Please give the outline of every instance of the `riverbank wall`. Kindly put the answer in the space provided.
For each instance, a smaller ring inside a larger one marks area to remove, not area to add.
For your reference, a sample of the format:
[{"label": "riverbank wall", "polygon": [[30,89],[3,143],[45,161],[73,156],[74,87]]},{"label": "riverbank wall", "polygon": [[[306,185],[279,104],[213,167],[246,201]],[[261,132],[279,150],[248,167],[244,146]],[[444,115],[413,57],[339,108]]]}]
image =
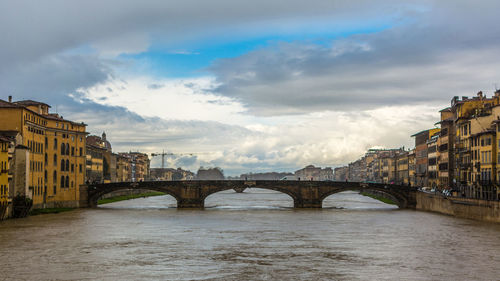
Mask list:
[{"label": "riverbank wall", "polygon": [[500,201],[489,201],[483,200],[452,197],[444,197],[440,195],[436,195],[423,192],[416,192],[416,210],[435,212],[454,216],[458,217],[484,221],[500,223]]}]

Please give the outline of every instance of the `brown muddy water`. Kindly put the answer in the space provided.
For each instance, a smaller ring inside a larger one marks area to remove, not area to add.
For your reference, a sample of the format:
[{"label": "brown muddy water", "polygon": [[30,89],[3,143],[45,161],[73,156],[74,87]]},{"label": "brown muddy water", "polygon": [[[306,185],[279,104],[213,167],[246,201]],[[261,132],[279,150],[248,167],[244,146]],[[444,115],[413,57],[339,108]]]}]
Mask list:
[{"label": "brown muddy water", "polygon": [[285,194],[252,188],[244,193],[222,192],[208,197],[205,210],[175,210],[175,201],[170,195],[125,201],[104,205],[96,209],[82,209],[60,214],[42,215],[0,222],[0,280],[500,280],[500,225],[411,210],[401,210],[353,192],[345,192],[331,196],[324,201],[325,210],[293,210],[293,200]]}]

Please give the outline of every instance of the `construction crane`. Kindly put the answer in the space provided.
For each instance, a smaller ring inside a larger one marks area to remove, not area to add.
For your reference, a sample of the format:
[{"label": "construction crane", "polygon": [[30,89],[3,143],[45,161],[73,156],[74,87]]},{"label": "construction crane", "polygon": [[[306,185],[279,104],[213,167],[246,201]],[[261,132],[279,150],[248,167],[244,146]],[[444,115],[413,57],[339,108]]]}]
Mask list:
[{"label": "construction crane", "polygon": [[152,158],[153,157],[156,157],[161,156],[162,158],[162,163],[161,168],[164,169],[165,167],[165,156],[174,155],[182,156],[186,155],[193,156],[191,155],[206,154],[208,153],[175,153],[165,152],[164,149],[162,153],[151,153]]}]

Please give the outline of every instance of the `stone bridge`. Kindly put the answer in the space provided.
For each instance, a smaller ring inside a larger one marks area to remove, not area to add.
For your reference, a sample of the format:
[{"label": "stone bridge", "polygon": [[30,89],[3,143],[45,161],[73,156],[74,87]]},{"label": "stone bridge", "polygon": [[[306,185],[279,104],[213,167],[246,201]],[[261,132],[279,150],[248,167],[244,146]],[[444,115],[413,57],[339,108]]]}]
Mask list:
[{"label": "stone bridge", "polygon": [[205,199],[210,195],[218,192],[232,189],[237,190],[241,190],[247,188],[259,188],[277,191],[287,194],[293,199],[295,208],[322,208],[322,203],[324,199],[330,195],[340,192],[351,190],[356,191],[374,191],[383,196],[391,199],[396,202],[400,208],[415,208],[416,202],[415,189],[405,186],[386,184],[351,182],[315,181],[281,181],[259,180],[254,181],[234,180],[194,180],[190,181],[156,181],[134,182],[124,182],[104,184],[92,184],[80,186],[80,207],[96,207],[98,199],[108,193],[119,190],[130,189],[136,189],[149,190],[163,192],[172,196],[176,199],[178,208],[203,208]]}]

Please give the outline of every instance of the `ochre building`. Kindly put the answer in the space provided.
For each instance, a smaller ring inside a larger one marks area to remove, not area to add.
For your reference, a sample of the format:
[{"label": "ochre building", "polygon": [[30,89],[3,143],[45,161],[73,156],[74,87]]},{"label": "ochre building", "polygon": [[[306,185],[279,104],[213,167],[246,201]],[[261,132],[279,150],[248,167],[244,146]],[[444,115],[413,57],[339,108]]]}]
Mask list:
[{"label": "ochre building", "polygon": [[15,131],[21,135],[21,144],[29,148],[29,191],[33,199],[33,208],[56,207],[77,207],[79,199],[79,186],[84,184],[85,174],[85,160],[86,124],[67,120],[57,114],[49,113],[50,106],[41,102],[28,100],[13,102],[10,96],[8,101],[0,100],[0,131]]}]

